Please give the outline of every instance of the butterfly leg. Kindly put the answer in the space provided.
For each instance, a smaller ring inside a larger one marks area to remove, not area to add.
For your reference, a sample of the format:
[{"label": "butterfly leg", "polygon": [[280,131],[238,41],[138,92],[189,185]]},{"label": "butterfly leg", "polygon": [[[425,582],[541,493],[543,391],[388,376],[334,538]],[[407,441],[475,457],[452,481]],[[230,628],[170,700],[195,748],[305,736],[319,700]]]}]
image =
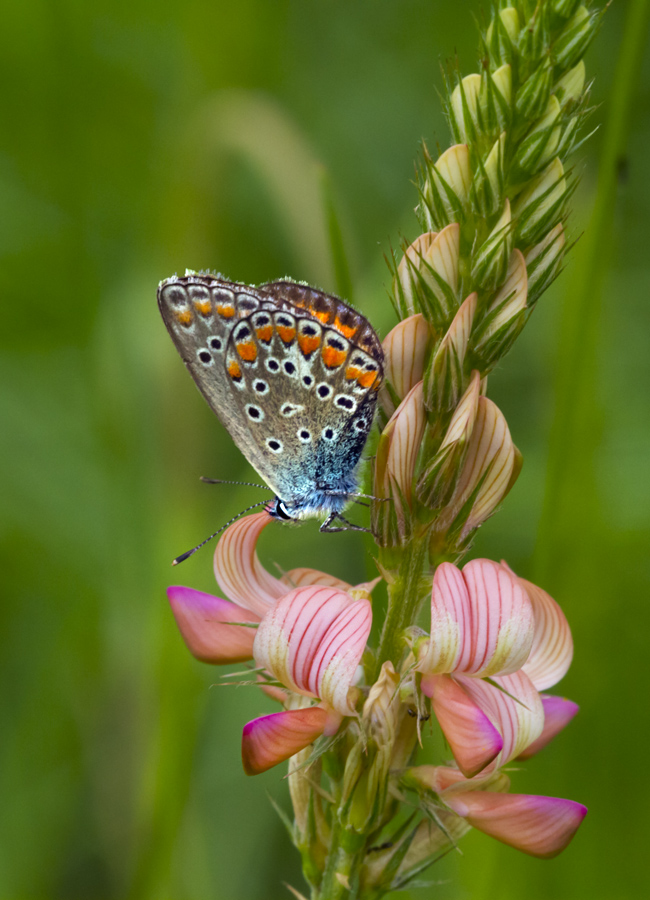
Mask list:
[{"label": "butterfly leg", "polygon": [[[320,525],[320,531],[324,533],[336,533],[348,531],[356,531],[370,533],[370,529],[353,524],[339,514],[333,513]],[[334,526],[330,523],[337,519],[343,523],[343,526]]]}]

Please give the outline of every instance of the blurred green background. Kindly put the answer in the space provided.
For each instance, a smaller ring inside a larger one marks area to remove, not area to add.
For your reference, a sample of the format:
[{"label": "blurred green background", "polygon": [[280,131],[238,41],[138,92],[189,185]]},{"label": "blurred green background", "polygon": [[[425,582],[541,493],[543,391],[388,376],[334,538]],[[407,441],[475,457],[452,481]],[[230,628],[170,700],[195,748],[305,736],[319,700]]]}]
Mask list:
[{"label": "blurred green background", "polygon": [[[255,690],[213,687],[216,671],[192,661],[176,632],[163,591],[173,580],[214,591],[209,549],[172,572],[169,561],[260,496],[253,489],[202,486],[199,475],[238,479],[252,475],[190,381],[159,318],[154,295],[159,279],[187,268],[214,268],[237,280],[254,283],[288,274],[331,290],[338,288],[327,237],[327,208],[336,209],[350,262],[354,299],[384,335],[393,324],[384,254],[404,236],[415,238],[413,164],[420,138],[446,146],[439,61],[457,52],[464,72],[475,70],[477,2],[460,0],[211,0],[56,0],[24,0],[3,5],[0,65],[0,277],[2,304],[0,403],[0,532],[2,540],[0,683],[0,900],[265,900],[290,896],[281,881],[302,886],[297,859],[265,792],[288,806],[281,770],[250,780],[240,770],[241,725],[270,706]],[[525,458],[524,471],[501,513],[483,527],[474,554],[506,558],[522,575],[536,579],[563,604],[575,632],[576,661],[560,690],[581,704],[581,714],[566,733],[515,777],[515,790],[571,797],[589,804],[590,813],[572,846],[554,862],[536,861],[474,833],[432,873],[442,883],[416,895],[452,900],[624,900],[647,896],[650,788],[647,770],[650,627],[649,335],[650,81],[646,2],[618,0],[587,57],[599,131],[574,162],[584,176],[569,226],[579,240],[568,266],[489,385]],[[354,581],[365,577],[372,555],[359,536],[320,536],[315,523],[290,531],[267,528],[261,554],[268,564],[319,566]]]}]

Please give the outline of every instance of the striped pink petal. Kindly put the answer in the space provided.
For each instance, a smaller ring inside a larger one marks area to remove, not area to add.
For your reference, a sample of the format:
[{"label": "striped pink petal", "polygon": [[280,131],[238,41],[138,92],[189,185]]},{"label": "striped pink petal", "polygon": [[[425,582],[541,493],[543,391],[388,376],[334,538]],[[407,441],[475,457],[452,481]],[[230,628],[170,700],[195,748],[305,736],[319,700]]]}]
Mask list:
[{"label": "striped pink petal", "polygon": [[287,587],[287,591],[293,588],[314,585],[321,585],[336,588],[345,591],[350,588],[350,584],[336,577],[312,568],[295,568],[287,572],[282,576],[281,580]]},{"label": "striped pink petal", "polygon": [[287,710],[258,718],[248,723],[244,728],[242,738],[242,758],[244,770],[247,775],[259,774],[282,762],[308,746],[322,734],[328,719],[327,711],[319,707],[311,707],[301,709]]},{"label": "striped pink petal", "polygon": [[258,616],[226,600],[203,592],[180,586],[172,586],[167,589],[168,598],[178,627],[189,650],[200,661],[217,664],[240,662],[251,659],[256,628],[234,625],[228,623],[247,622],[256,623],[260,621]]},{"label": "striped pink petal", "polygon": [[432,673],[462,673],[477,676],[511,673],[521,668],[528,658],[532,644],[534,620],[530,600],[516,577],[507,568],[487,559],[476,559],[467,564],[462,572],[451,563],[443,563],[437,568],[433,581],[431,612],[431,636],[428,642],[426,656],[421,660],[419,669]]},{"label": "striped pink petal", "polygon": [[366,644],[372,621],[371,604],[365,599],[354,600],[343,591],[323,586],[309,586],[295,589],[286,595],[265,617],[257,630],[254,646],[254,658],[288,688],[302,694],[319,698],[343,715],[351,715],[355,712],[349,701],[348,694]]},{"label": "striped pink petal", "polygon": [[480,772],[498,756],[503,746],[501,735],[487,716],[468,694],[460,684],[447,675],[427,675],[422,678],[421,689],[432,701],[433,710],[458,765],[463,774],[469,779]]},{"label": "striped pink petal", "polygon": [[414,472],[426,421],[426,417],[423,402],[423,385],[420,381],[406,396],[387,425],[385,432],[390,434],[390,443],[386,460],[385,479],[382,496],[390,496],[390,486],[393,481],[397,484],[408,502],[411,498]]},{"label": "striped pink petal", "polygon": [[493,684],[483,680],[460,675],[455,677],[471,699],[488,718],[500,734],[503,742],[502,750],[495,766],[503,766],[510,760],[519,755],[542,734],[544,722],[544,711],[540,696],[525,673],[521,670],[512,674],[492,677]]},{"label": "striped pink petal", "polygon": [[[426,353],[431,339],[431,331],[422,314],[417,314],[404,319],[395,326],[383,341],[383,346],[385,357],[385,380],[391,384],[399,400],[403,399],[414,386],[423,379]],[[381,403],[390,416],[395,410],[395,406],[385,385],[381,390]]]},{"label": "striped pink petal", "polygon": [[496,405],[486,397],[482,396],[478,400],[478,407],[465,460],[457,486],[451,499],[434,526],[437,531],[446,531],[452,524],[472,495],[477,491],[471,511],[463,528],[462,537],[466,536],[490,516],[510,489],[517,474],[515,467],[516,453],[505,418]]},{"label": "striped pink petal", "polygon": [[531,600],[535,622],[535,632],[531,653],[523,668],[537,689],[541,691],[553,686],[564,677],[571,664],[573,656],[573,640],[568,622],[562,610],[555,600],[546,592],[532,583],[523,579],[518,579]]},{"label": "striped pink petal", "polygon": [[541,695],[544,712],[544,726],[540,737],[533,742],[519,755],[518,759],[522,760],[530,758],[541,750],[558,734],[568,725],[579,711],[579,706],[572,701],[561,697],[549,695]]},{"label": "striped pink petal", "polygon": [[536,857],[551,858],[560,853],[571,841],[587,812],[586,807],[574,801],[551,797],[517,794],[503,794],[479,791],[457,794],[445,798],[448,806],[475,828],[517,849]]},{"label": "striped pink petal", "polygon": [[257,541],[262,531],[272,520],[266,511],[241,518],[228,527],[218,542],[214,556],[214,570],[216,579],[224,592],[230,599],[262,617],[280,597],[287,593],[287,587],[283,582],[269,574],[260,563],[255,549]]}]

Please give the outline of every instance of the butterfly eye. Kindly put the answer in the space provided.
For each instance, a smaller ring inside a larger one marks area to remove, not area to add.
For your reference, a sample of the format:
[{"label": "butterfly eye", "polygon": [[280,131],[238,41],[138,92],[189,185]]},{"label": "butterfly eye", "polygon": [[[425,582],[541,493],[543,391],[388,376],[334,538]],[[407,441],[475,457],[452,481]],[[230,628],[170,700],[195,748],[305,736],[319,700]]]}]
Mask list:
[{"label": "butterfly eye", "polygon": [[286,520],[291,520],[293,517],[289,514],[283,501],[279,500],[276,505],[276,512],[279,518]]}]

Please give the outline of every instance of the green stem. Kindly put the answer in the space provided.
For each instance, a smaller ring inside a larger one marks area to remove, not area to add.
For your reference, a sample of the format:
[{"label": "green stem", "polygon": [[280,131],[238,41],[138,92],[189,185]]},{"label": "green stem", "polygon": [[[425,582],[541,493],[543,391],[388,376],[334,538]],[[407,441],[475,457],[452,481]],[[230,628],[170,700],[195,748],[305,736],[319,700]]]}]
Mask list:
[{"label": "green stem", "polygon": [[[332,829],[329,855],[320,888],[314,895],[314,900],[353,900],[357,895],[356,887],[352,883],[356,883],[358,863],[362,857],[358,849],[353,851],[345,847],[346,841],[341,824],[337,822]],[[363,845],[363,837],[360,841]],[[350,885],[349,889],[346,884]]]},{"label": "green stem", "polygon": [[[431,578],[428,569],[428,543],[426,539],[416,537],[404,549],[397,577],[388,588],[388,604],[377,655],[377,665],[376,678],[383,663],[389,659],[397,668],[404,651],[403,633],[405,628],[416,623],[422,602],[431,589]],[[423,579],[425,568],[428,577]]]}]

